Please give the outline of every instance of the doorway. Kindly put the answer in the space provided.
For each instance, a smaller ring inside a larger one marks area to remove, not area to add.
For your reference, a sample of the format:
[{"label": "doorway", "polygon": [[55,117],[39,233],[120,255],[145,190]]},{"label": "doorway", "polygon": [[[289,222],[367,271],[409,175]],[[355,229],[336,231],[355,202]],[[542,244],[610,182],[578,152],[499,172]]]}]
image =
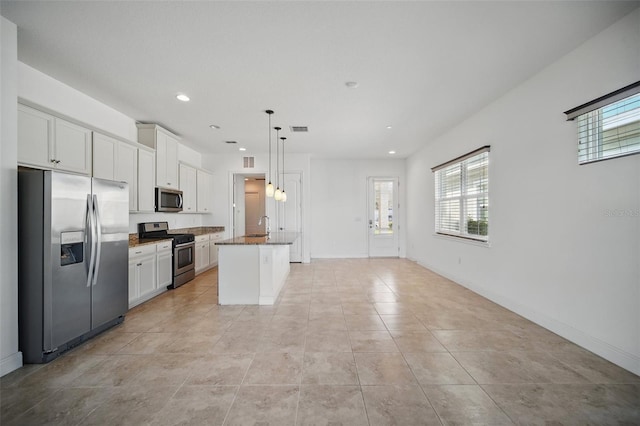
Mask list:
[{"label": "doorway", "polygon": [[233,198],[233,236],[235,237],[250,234],[255,234],[266,233],[266,220],[259,225],[260,218],[266,214],[265,189],[265,179],[264,174],[234,174],[233,187],[234,185]]},{"label": "doorway", "polygon": [[234,238],[244,235],[266,233],[265,221],[258,225],[259,218],[265,215],[270,217],[271,232],[283,231],[288,232],[295,232],[300,235],[290,247],[290,262],[302,262],[304,258],[304,247],[302,199],[302,171],[293,171],[281,174],[282,183],[287,195],[287,202],[278,202],[265,196],[265,173],[256,174],[230,173],[232,200],[230,214],[230,220]]},{"label": "doorway", "polygon": [[290,262],[302,262],[303,258],[302,212],[302,172],[287,172],[282,175],[283,185],[287,195],[287,201],[283,203],[276,202],[277,216],[278,231],[295,232],[300,235],[290,247]]},{"label": "doorway", "polygon": [[398,257],[400,249],[399,244],[399,225],[398,177],[368,177],[368,237],[369,257]]}]

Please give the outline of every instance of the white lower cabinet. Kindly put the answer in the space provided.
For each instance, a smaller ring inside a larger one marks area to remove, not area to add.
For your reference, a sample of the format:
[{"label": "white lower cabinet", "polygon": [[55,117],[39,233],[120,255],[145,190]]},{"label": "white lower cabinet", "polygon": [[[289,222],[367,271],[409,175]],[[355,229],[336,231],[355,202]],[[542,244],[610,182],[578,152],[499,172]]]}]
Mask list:
[{"label": "white lower cabinet", "polygon": [[147,299],[150,294],[156,289],[157,274],[156,265],[156,244],[134,247],[129,250],[129,306],[131,307],[136,305]]},{"label": "white lower cabinet", "polygon": [[216,233],[210,234],[209,251],[209,266],[214,267],[218,265],[218,246],[215,245],[215,243],[224,239],[224,233],[220,232]]},{"label": "white lower cabinet", "polygon": [[165,243],[157,244],[157,289],[165,289],[173,282],[172,259],[172,245],[170,241]]},{"label": "white lower cabinet", "polygon": [[171,241],[164,241],[159,243],[133,247],[129,249],[129,309],[167,290],[167,286],[172,283],[173,276],[172,263],[172,246]]},{"label": "white lower cabinet", "polygon": [[195,273],[197,274],[209,268],[209,234],[204,235],[200,235],[195,237]]}]

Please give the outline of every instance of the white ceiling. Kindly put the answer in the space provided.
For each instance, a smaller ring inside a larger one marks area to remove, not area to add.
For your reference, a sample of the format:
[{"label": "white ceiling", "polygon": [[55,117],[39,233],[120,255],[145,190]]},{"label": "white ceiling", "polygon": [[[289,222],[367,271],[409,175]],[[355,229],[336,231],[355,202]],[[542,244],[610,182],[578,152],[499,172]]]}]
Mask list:
[{"label": "white ceiling", "polygon": [[[275,109],[272,125],[286,128],[287,152],[309,152],[316,156],[350,158],[386,158],[392,148],[398,157],[407,157],[453,124],[500,96],[640,5],[630,1],[448,2],[407,2],[357,1],[317,2],[121,1],[1,1],[1,14],[18,25],[19,60],[89,95],[139,121],[161,123],[201,152],[235,152],[240,145],[248,148],[247,154],[267,151],[267,118],[264,109]],[[289,133],[290,125],[308,125],[308,134]],[[188,94],[192,100],[185,104],[174,99],[179,91]],[[357,89],[346,89],[347,80],[360,83]],[[227,145],[223,141],[236,139],[238,146]],[[210,130],[209,124],[221,125],[221,130]]]}]

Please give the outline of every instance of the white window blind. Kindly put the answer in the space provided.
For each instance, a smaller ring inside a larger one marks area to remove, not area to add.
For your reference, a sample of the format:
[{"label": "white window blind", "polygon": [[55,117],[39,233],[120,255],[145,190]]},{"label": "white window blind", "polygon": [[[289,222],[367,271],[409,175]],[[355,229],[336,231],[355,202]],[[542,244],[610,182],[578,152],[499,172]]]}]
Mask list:
[{"label": "white window blind", "polygon": [[582,164],[623,156],[640,153],[640,81],[624,88],[566,112],[568,120],[576,120],[578,137],[578,162]]},{"label": "white window blind", "polygon": [[489,232],[489,155],[490,147],[486,146],[455,159],[432,168],[435,175],[435,229],[436,233],[488,242]]}]

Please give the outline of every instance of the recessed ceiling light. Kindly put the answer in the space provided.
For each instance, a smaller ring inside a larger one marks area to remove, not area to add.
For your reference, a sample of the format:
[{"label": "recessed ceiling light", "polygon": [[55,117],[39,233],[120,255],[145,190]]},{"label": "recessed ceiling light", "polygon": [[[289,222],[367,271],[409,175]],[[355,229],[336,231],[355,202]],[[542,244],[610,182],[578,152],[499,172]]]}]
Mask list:
[{"label": "recessed ceiling light", "polygon": [[209,127],[212,129],[216,130],[220,129],[220,126],[213,124],[212,123]]},{"label": "recessed ceiling light", "polygon": [[177,99],[183,102],[187,102],[191,100],[190,99],[187,95],[183,94],[180,94],[176,95],[176,97]]},{"label": "recessed ceiling light", "polygon": [[345,85],[347,88],[354,89],[358,87],[358,83],[354,81],[349,81],[345,83]]},{"label": "recessed ceiling light", "polygon": [[246,148],[242,147],[241,148],[240,146],[239,151],[246,151]]},{"label": "recessed ceiling light", "polygon": [[395,152],[397,151],[392,150],[388,152],[388,153],[392,155],[397,153]]},{"label": "recessed ceiling light", "polygon": [[387,129],[392,129],[392,126],[391,125],[387,125],[386,128]]}]

